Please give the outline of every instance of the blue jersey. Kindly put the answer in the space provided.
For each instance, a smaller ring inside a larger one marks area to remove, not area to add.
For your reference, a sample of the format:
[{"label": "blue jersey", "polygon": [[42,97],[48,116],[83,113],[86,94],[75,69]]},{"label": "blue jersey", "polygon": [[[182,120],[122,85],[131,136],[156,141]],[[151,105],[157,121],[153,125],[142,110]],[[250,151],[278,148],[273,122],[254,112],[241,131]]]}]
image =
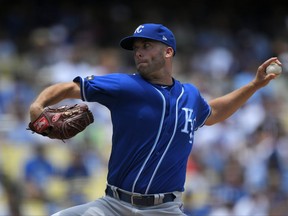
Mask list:
[{"label": "blue jersey", "polygon": [[97,102],[105,106],[110,110],[113,129],[111,156],[109,160],[107,183],[113,185],[128,191],[146,194],[162,193],[176,191],[184,191],[184,186],[186,174],[186,168],[188,157],[192,148],[194,131],[203,125],[210,114],[211,108],[201,95],[196,87],[190,84],[183,84],[174,79],[174,83],[172,87],[163,87],[149,83],[137,74],[131,75],[125,74],[116,73],[103,76],[93,76],[85,78],[77,77],[73,80],[80,83],[82,100],[89,102]]}]

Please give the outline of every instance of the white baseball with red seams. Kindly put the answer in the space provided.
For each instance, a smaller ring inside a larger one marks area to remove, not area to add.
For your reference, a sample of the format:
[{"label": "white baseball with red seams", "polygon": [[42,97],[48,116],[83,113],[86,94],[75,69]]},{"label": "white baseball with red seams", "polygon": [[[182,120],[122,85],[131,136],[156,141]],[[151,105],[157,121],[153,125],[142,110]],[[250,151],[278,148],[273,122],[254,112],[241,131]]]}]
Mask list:
[{"label": "white baseball with red seams", "polygon": [[270,64],[266,69],[266,73],[268,74],[272,73],[278,75],[280,75],[282,72],[282,67],[278,64],[274,62]]}]

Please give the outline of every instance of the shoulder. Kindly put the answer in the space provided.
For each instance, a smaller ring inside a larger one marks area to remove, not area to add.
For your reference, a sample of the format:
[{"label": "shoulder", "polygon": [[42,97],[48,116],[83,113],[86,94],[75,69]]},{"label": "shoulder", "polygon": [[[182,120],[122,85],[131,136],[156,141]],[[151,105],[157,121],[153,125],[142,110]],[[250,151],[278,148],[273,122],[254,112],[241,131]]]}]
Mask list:
[{"label": "shoulder", "polygon": [[94,79],[102,78],[103,79],[109,79],[121,81],[127,81],[140,79],[139,75],[135,74],[129,74],[123,73],[117,72],[119,73],[113,73],[104,75],[99,77],[95,76]]}]

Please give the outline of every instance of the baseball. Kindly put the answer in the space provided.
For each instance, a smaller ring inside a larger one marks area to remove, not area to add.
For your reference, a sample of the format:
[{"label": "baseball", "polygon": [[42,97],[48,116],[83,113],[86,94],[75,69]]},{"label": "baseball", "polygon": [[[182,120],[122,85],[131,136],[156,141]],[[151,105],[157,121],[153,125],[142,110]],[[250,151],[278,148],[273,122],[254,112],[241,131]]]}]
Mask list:
[{"label": "baseball", "polygon": [[282,72],[282,67],[276,63],[271,63],[266,69],[266,73],[268,74],[272,73],[278,75],[280,75]]}]

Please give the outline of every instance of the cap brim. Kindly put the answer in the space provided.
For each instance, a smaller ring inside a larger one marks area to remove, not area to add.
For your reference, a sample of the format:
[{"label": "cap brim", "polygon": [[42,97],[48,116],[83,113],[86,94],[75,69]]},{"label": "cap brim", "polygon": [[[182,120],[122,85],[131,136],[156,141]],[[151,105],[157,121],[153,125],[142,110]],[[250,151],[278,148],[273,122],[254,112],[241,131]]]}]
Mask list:
[{"label": "cap brim", "polygon": [[139,36],[141,37],[133,36],[129,36],[124,38],[120,41],[120,46],[124,49],[129,50],[133,50],[133,44],[135,39],[141,38],[148,39],[156,41],[158,41],[151,37],[147,37]]},{"label": "cap brim", "polygon": [[135,39],[135,37],[133,36],[129,36],[124,38],[120,41],[120,46],[124,49],[129,50],[133,50],[133,43]]}]

